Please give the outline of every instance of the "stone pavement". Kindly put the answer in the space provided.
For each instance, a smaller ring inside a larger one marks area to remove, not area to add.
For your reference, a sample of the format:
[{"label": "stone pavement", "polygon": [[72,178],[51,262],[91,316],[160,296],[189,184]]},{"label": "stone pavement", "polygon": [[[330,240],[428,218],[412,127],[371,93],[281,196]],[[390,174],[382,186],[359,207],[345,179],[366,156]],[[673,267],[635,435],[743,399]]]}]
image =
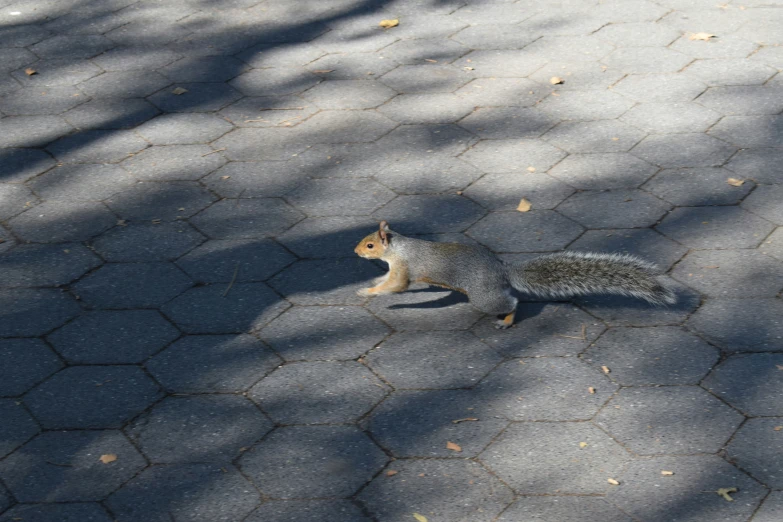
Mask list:
[{"label": "stone pavement", "polygon": [[[0,407],[0,521],[414,522],[416,512],[431,522],[782,521],[783,517],[783,12],[781,0],[520,0],[0,0]],[[385,218],[400,232],[439,240],[479,242],[512,261],[566,248],[636,253],[663,266],[679,291],[679,305],[657,309],[623,299],[588,298],[562,303],[523,302],[515,329],[499,332],[458,294],[428,288],[367,300],[354,294],[382,269],[353,255],[353,246]],[[533,204],[528,214],[514,210],[523,196]],[[400,25],[384,31],[378,22],[397,18]],[[731,503],[716,491],[736,487]]]}]

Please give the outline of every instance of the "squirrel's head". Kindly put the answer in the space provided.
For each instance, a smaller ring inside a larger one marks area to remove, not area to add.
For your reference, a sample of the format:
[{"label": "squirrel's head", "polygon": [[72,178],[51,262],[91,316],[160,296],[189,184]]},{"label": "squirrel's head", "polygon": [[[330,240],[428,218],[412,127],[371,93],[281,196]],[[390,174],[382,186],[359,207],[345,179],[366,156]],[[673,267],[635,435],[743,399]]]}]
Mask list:
[{"label": "squirrel's head", "polygon": [[390,245],[393,233],[391,232],[387,221],[382,221],[379,226],[379,230],[367,236],[358,244],[354,250],[360,257],[367,259],[378,259],[382,257]]}]

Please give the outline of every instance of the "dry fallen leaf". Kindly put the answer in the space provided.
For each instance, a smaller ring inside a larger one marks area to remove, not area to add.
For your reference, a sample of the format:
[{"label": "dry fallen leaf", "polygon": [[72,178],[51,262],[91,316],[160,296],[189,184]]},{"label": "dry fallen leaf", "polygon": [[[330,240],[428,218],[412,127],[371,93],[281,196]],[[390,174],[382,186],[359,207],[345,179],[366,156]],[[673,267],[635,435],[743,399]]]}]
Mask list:
[{"label": "dry fallen leaf", "polygon": [[743,185],[745,181],[743,180],[738,179],[734,178],[727,178],[727,183],[733,186],[738,187]]},{"label": "dry fallen leaf", "polygon": [[462,68],[464,69],[463,70],[467,71],[471,71],[475,69],[472,67],[466,66]]},{"label": "dry fallen leaf", "polygon": [[595,394],[595,392],[596,392],[594,387],[588,387],[588,392],[591,394]]},{"label": "dry fallen leaf", "polygon": [[531,210],[532,206],[532,205],[527,199],[523,198],[522,198],[517,208],[518,211],[523,212],[527,212]]},{"label": "dry fallen leaf", "polygon": [[564,83],[564,81],[562,78],[555,76],[554,76],[550,78],[550,84],[555,85]]},{"label": "dry fallen leaf", "polygon": [[692,33],[689,35],[689,39],[693,41],[694,40],[698,40],[709,41],[710,39],[715,37],[716,35],[704,32],[701,32],[697,33]]},{"label": "dry fallen leaf", "polygon": [[666,476],[670,476],[674,475],[674,472],[672,471],[661,470],[661,475]]},{"label": "dry fallen leaf", "polygon": [[580,442],[579,444],[580,448],[584,448],[588,446],[588,443],[584,442]]},{"label": "dry fallen leaf", "polygon": [[226,180],[231,178],[231,176],[227,175],[225,175],[220,177],[221,180]]},{"label": "dry fallen leaf", "polygon": [[425,59],[426,62],[433,63],[438,63],[438,61],[433,59]]},{"label": "dry fallen leaf", "polygon": [[115,454],[105,454],[101,456],[99,460],[103,463],[106,464],[113,462],[117,460],[117,455]]},{"label": "dry fallen leaf", "polygon": [[534,173],[536,170],[536,168],[532,166],[531,166],[526,169],[529,172]]},{"label": "dry fallen leaf", "polygon": [[779,431],[783,430],[783,426],[776,426],[772,429],[775,431]]},{"label": "dry fallen leaf", "polygon": [[35,69],[31,68],[26,68],[24,72],[25,72],[26,75],[31,76],[37,74],[37,72]]},{"label": "dry fallen leaf", "polygon": [[446,448],[453,451],[457,452],[461,452],[462,450],[461,446],[449,441],[447,441]]},{"label": "dry fallen leaf", "polygon": [[738,491],[739,490],[735,487],[730,487],[732,488],[721,488],[716,491],[716,493],[720,495],[726,500],[730,502],[734,501],[734,499],[728,494],[730,493],[734,493]]},{"label": "dry fallen leaf", "polygon": [[480,419],[476,418],[470,417],[469,418],[465,418],[454,420],[453,419],[452,423],[457,424],[468,421],[477,421]]},{"label": "dry fallen leaf", "polygon": [[616,480],[612,478],[608,478],[607,481],[609,483],[613,485],[618,485],[620,484],[619,481]]},{"label": "dry fallen leaf", "polygon": [[311,71],[315,74],[325,74],[335,71],[333,70],[324,69],[322,70],[317,70]]},{"label": "dry fallen leaf", "polygon": [[382,20],[379,24],[380,27],[388,29],[396,26],[400,24],[398,19],[388,19],[386,20]]},{"label": "dry fallen leaf", "polygon": [[610,373],[610,369],[606,366],[601,366],[602,371],[606,374],[608,374]]},{"label": "dry fallen leaf", "polygon": [[174,88],[171,92],[176,95],[180,95],[188,92],[188,90],[181,87]]},{"label": "dry fallen leaf", "polygon": [[418,513],[415,513],[414,511],[413,516],[418,522],[428,522],[428,519],[424,516]]},{"label": "dry fallen leaf", "polygon": [[399,472],[396,470],[390,470],[386,472],[387,477],[388,476],[393,476],[397,474]]}]

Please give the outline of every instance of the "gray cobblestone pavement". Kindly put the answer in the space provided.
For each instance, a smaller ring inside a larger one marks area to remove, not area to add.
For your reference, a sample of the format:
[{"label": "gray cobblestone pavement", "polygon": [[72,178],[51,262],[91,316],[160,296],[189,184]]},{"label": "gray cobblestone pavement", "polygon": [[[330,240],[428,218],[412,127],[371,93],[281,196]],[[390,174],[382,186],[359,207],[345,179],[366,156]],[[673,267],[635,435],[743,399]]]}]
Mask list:
[{"label": "gray cobblestone pavement", "polygon": [[[780,522],[783,512],[783,2],[767,0],[0,0],[0,522],[243,522],[576,522]],[[672,308],[652,308],[631,300],[588,297],[551,304],[522,297],[516,328],[499,332],[459,294],[418,286],[403,294],[366,299],[354,293],[382,270],[353,254],[353,246],[383,218],[406,235],[483,244],[511,262],[563,249],[631,252],[656,262],[668,273],[681,301]],[[515,211],[521,197],[533,204],[527,214]],[[396,28],[379,28],[383,19],[399,19]],[[735,487],[731,502],[716,491]]]}]

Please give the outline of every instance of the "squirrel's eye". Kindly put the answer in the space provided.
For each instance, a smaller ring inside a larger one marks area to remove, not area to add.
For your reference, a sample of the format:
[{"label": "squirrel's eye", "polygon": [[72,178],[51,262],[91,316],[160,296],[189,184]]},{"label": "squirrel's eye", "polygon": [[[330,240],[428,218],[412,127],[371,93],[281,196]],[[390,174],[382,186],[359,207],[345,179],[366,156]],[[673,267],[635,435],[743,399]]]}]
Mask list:
[{"label": "squirrel's eye", "polygon": [[374,244],[373,243],[369,243],[366,245],[368,249],[372,249],[374,248]]}]

